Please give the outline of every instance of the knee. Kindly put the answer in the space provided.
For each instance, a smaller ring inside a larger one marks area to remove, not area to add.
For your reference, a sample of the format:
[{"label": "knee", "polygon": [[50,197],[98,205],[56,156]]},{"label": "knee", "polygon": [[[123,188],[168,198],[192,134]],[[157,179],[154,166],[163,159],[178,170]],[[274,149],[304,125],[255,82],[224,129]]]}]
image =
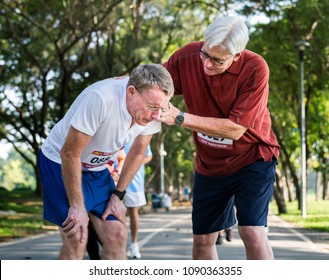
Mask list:
[{"label": "knee", "polygon": [[60,259],[72,259],[81,260],[83,259],[86,246],[87,240],[81,244],[80,237],[78,234],[73,235],[72,237],[68,238],[64,235],[62,235],[63,239],[63,244],[60,255]]},{"label": "knee", "polygon": [[[203,235],[195,235],[193,236],[193,240],[194,246],[198,248],[207,247],[214,245],[215,241],[216,241],[216,237],[214,237],[214,234],[205,234]],[[217,237],[217,234],[216,235]]]},{"label": "knee", "polygon": [[125,246],[126,243],[128,238],[128,232],[126,228],[120,227],[118,229],[112,230],[106,234],[105,239],[106,237],[106,241],[105,242],[113,245],[120,246]]},{"label": "knee", "polygon": [[245,246],[252,247],[256,247],[261,243],[265,236],[265,232],[263,228],[264,227],[254,226],[239,226],[239,230],[238,228],[239,234],[240,236],[245,245]]}]

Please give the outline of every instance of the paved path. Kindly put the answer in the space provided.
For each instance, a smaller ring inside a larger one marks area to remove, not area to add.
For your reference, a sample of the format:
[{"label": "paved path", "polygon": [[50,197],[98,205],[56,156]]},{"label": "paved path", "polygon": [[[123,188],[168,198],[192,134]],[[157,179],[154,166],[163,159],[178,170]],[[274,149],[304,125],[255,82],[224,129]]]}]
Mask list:
[{"label": "paved path", "polygon": [[[168,212],[161,209],[155,213],[148,213],[141,216],[139,237],[142,256],[142,260],[191,260],[192,244],[191,215],[191,210],[188,206],[184,208],[172,209]],[[298,228],[274,215],[269,215],[269,239],[274,251],[275,258],[278,260],[329,260],[329,234],[310,231]],[[51,233],[6,243],[0,243],[0,260],[56,260],[61,244],[61,240],[58,232],[49,232]],[[233,228],[234,240],[231,242],[224,241],[223,245],[217,245],[217,249],[220,259],[225,260],[245,260],[245,254],[242,242],[237,233],[237,228]],[[85,259],[89,259],[86,255]]]}]

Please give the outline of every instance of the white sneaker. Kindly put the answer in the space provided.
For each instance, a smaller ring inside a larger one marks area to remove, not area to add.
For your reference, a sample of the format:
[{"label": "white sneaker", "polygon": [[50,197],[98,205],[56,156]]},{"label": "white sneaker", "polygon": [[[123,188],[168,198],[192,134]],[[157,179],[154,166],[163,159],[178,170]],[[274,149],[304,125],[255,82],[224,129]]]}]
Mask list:
[{"label": "white sneaker", "polygon": [[130,258],[139,259],[141,258],[141,253],[140,255],[139,247],[137,243],[131,243],[129,247],[130,254]]}]

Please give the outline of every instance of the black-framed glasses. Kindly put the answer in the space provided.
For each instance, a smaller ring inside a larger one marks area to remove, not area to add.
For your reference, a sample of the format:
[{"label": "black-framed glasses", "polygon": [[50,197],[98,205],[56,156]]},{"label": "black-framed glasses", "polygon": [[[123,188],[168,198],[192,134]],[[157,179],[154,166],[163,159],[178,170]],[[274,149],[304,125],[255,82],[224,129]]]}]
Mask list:
[{"label": "black-framed glasses", "polygon": [[160,110],[162,111],[160,112],[165,112],[170,109],[170,103],[168,103],[163,107],[153,106],[147,103],[142,96],[142,94],[138,91],[137,91],[142,100],[146,106],[147,109],[152,112],[156,112]]},{"label": "black-framed glasses", "polygon": [[199,52],[201,59],[204,60],[210,59],[212,63],[213,64],[217,66],[222,66],[232,55],[226,60],[224,61],[217,58],[211,56],[207,53],[205,52],[201,49],[200,48]]}]

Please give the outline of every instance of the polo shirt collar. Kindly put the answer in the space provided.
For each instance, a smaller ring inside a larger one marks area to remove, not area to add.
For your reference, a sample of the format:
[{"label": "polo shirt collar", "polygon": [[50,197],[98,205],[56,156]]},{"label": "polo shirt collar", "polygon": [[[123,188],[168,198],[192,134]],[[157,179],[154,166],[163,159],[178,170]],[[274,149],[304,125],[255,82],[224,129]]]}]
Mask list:
[{"label": "polo shirt collar", "polygon": [[238,61],[234,61],[230,67],[225,71],[228,72],[232,74],[238,75],[240,72],[243,66],[244,61],[245,57],[245,54],[246,50],[243,50],[240,57]]}]

